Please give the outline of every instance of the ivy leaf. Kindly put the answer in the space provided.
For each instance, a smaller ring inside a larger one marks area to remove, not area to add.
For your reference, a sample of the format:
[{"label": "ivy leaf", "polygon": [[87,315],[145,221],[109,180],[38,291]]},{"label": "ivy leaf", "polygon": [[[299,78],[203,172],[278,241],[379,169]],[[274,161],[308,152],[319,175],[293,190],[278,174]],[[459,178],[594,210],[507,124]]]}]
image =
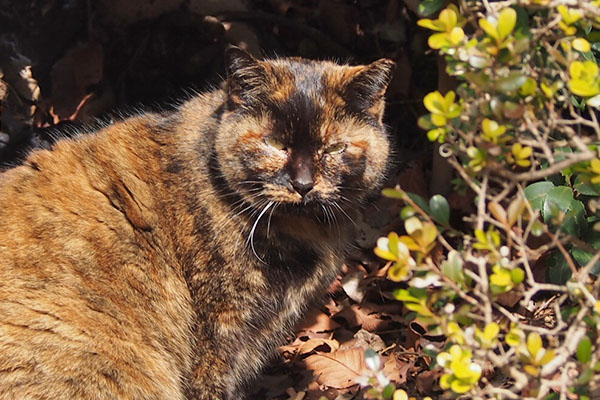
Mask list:
[{"label": "ivy leaf", "polygon": [[[587,252],[582,249],[575,246],[571,249],[571,253],[576,262],[582,267],[588,264],[591,259],[593,258],[594,254]],[[600,232],[592,230],[588,230],[588,232],[580,238],[586,243],[592,247],[597,250],[600,249]],[[598,261],[592,267],[590,271],[591,275],[600,276],[600,261]]]},{"label": "ivy leaf", "polygon": [[600,196],[600,184],[593,184],[590,182],[583,179],[581,175],[578,175],[575,180],[575,182],[573,186],[576,191],[581,194],[589,196]]},{"label": "ivy leaf", "polygon": [[533,209],[540,211],[543,209],[546,198],[549,191],[556,187],[553,183],[545,181],[537,182],[527,186],[524,191],[527,199],[529,200]]},{"label": "ivy leaf", "polygon": [[547,260],[549,267],[547,271],[547,277],[549,282],[555,284],[560,285],[564,285],[570,278],[572,273],[570,268],[567,262],[562,254],[558,250],[554,250],[551,255]]},{"label": "ivy leaf", "polygon": [[448,202],[443,196],[439,195],[434,195],[429,202],[429,206],[431,210],[431,216],[439,223],[447,226],[449,223],[450,208]]},{"label": "ivy leaf", "polygon": [[568,187],[564,186],[558,186],[547,192],[546,198],[542,210],[544,220],[547,224],[551,223],[563,213],[564,215],[561,225],[562,231],[573,235],[578,235],[585,224],[585,210],[582,202],[574,199],[572,190]]},{"label": "ivy leaf", "polygon": [[444,3],[444,0],[423,0],[418,6],[418,11],[419,15],[424,17],[432,15],[434,13],[440,9]]},{"label": "ivy leaf", "polygon": [[[579,265],[583,267],[583,266],[587,265],[594,255],[587,252],[577,247],[573,247],[571,251],[572,256],[576,260]],[[594,275],[598,276],[600,269],[600,262],[596,262],[591,269],[590,273]]]}]

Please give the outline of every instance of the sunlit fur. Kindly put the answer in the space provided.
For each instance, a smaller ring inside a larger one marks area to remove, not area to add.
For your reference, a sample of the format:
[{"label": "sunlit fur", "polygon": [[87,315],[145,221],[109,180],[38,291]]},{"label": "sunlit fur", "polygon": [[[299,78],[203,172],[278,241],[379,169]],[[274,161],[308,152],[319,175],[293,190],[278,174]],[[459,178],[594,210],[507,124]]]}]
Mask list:
[{"label": "sunlit fur", "polygon": [[34,151],[23,164],[0,175],[0,399],[200,399],[242,399],[245,385],[258,374],[308,307],[323,299],[342,262],[352,238],[353,220],[366,196],[378,189],[386,171],[390,150],[382,119],[384,94],[392,63],[383,59],[367,66],[347,66],[297,59],[258,60],[235,48],[228,53],[228,78],[226,88],[192,98],[172,114],[142,114],[77,138],[59,141],[52,150]]}]

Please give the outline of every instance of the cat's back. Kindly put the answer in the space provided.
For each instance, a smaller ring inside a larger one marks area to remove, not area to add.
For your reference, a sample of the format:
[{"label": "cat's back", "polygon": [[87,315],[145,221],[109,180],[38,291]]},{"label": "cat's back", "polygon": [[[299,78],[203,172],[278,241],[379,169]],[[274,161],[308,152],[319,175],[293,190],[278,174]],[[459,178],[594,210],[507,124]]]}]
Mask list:
[{"label": "cat's back", "polygon": [[160,235],[153,232],[156,215],[156,185],[151,189],[147,183],[157,179],[160,149],[168,144],[155,142],[151,131],[160,129],[161,118],[154,116],[140,116],[79,139],[59,141],[52,151],[43,150],[32,153],[23,165],[0,174],[0,399],[67,399],[84,398],[183,399],[182,375],[189,362],[189,326],[191,318],[188,295],[183,281],[167,251],[161,251]]}]

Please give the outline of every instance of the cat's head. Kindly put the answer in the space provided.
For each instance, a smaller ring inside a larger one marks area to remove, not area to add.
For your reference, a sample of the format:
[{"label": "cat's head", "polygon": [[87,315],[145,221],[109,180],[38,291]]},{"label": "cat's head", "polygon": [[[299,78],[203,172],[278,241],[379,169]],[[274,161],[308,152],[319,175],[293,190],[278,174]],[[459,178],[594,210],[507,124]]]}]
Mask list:
[{"label": "cat's head", "polygon": [[356,208],[366,195],[380,184],[387,168],[390,149],[387,134],[382,122],[385,90],[389,82],[393,61],[383,59],[366,66],[350,66],[321,61],[287,58],[259,61],[240,49],[232,48],[227,53],[228,80],[226,110],[223,115],[215,145],[222,175],[229,187],[240,195],[257,210],[273,207],[279,213],[295,213],[319,215],[344,213]]}]

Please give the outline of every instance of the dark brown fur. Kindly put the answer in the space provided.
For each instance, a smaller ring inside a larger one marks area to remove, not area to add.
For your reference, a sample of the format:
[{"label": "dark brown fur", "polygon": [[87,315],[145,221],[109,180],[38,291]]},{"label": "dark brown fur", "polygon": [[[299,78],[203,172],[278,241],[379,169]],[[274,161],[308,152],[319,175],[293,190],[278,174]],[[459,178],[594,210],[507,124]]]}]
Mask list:
[{"label": "dark brown fur", "polygon": [[351,220],[364,197],[381,183],[388,159],[388,141],[382,124],[383,96],[392,63],[382,60],[363,68],[294,59],[259,61],[234,48],[227,57],[230,68],[227,90],[197,96],[171,115],[144,114],[73,140],[62,140],[50,151],[35,151],[21,166],[0,174],[0,399],[238,399],[244,383],[256,375],[309,304],[322,298],[337,272],[351,235]]}]

